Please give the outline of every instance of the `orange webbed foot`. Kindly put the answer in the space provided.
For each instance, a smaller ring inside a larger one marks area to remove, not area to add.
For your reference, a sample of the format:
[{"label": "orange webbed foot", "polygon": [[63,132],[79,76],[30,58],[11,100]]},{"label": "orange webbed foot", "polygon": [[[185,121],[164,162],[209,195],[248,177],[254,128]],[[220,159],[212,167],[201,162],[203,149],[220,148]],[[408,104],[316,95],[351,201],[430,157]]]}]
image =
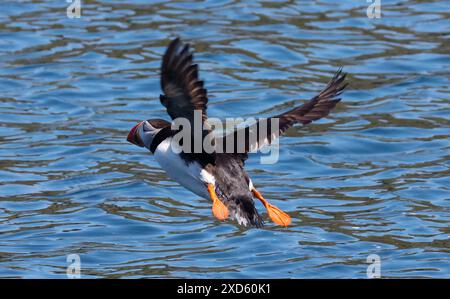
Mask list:
[{"label": "orange webbed foot", "polygon": [[215,192],[215,190],[214,185],[210,184],[208,184],[207,188],[210,196],[213,202],[212,210],[213,214],[216,218],[220,220],[224,220],[228,218],[229,214],[229,210],[228,209],[218,198]]},{"label": "orange webbed foot", "polygon": [[270,217],[272,221],[281,226],[287,227],[287,226],[291,224],[291,217],[286,213],[277,207],[271,204],[266,200],[263,197],[256,189],[254,189],[250,192],[261,201],[266,208],[269,216]]}]

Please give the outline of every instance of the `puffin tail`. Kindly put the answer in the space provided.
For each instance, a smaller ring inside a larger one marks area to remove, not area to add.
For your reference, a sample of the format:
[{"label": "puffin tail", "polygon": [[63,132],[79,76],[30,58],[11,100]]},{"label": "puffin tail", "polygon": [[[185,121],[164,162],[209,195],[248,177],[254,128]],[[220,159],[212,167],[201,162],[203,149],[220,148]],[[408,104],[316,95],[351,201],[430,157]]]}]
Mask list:
[{"label": "puffin tail", "polygon": [[234,208],[235,209],[231,209],[231,216],[236,219],[237,222],[241,225],[254,227],[259,228],[263,227],[264,223],[263,219],[256,209],[253,199],[248,197],[240,197],[234,200],[236,204]]}]

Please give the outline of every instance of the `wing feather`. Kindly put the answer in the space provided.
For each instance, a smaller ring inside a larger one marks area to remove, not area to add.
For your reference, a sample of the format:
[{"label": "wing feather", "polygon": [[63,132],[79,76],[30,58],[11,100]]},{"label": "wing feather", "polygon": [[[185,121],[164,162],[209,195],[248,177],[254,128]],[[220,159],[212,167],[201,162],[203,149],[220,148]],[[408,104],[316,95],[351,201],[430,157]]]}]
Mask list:
[{"label": "wing feather", "polygon": [[164,55],[161,70],[161,87],[164,93],[160,98],[161,102],[166,108],[168,113],[172,119],[183,117],[193,121],[193,110],[200,110],[203,122],[207,117],[206,112],[208,99],[207,96],[207,91],[204,87],[204,83],[198,79],[198,65],[193,63],[193,55],[189,49],[189,45],[182,43],[180,39],[176,38],[169,45]]},{"label": "wing feather", "polygon": [[[273,117],[262,119],[251,125],[233,132],[221,138],[216,138],[216,145],[225,150],[225,145],[231,138],[234,145],[234,153],[241,154],[244,160],[246,157],[246,153],[260,148],[263,146],[271,143],[293,125],[299,123],[305,125],[328,115],[331,111],[341,99],[339,97],[348,84],[344,82],[347,74],[342,73],[342,68],[340,68],[320,93],[304,104],[291,110]],[[278,130],[274,124],[273,121],[278,121]],[[239,142],[244,142],[244,145],[239,145]]]}]

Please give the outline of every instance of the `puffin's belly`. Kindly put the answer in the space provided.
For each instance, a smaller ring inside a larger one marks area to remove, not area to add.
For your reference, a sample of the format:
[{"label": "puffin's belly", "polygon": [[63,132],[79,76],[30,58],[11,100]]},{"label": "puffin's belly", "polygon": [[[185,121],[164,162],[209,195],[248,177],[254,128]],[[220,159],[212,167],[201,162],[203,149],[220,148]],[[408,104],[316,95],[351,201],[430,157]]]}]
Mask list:
[{"label": "puffin's belly", "polygon": [[179,154],[173,152],[171,145],[171,138],[168,138],[160,143],[154,153],[155,159],[171,178],[181,184],[183,187],[204,198],[209,199],[209,195],[204,183],[215,183],[203,172],[205,172],[197,162],[193,162],[188,164],[181,158]]}]

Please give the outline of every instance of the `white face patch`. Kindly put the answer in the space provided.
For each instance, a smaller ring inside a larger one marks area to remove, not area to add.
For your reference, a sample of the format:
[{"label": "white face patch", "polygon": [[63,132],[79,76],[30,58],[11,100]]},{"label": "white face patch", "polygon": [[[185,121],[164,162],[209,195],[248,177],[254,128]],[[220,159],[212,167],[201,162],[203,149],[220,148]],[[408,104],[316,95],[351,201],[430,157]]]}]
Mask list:
[{"label": "white face patch", "polygon": [[138,132],[139,135],[146,148],[150,149],[150,147],[154,138],[159,131],[162,129],[158,129],[152,126],[148,121],[144,121],[143,123],[144,124],[139,127]]}]

